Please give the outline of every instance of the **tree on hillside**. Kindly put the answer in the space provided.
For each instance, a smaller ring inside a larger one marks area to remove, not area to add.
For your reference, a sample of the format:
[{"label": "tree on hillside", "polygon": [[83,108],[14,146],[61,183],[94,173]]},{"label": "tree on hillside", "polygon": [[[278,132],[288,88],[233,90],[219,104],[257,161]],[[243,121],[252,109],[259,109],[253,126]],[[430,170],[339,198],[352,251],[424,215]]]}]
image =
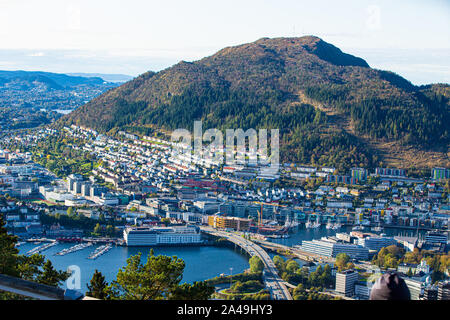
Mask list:
[{"label": "tree on hillside", "polygon": [[279,272],[280,273],[286,272],[285,271],[285,260],[281,257],[277,255],[273,257],[273,261],[275,265]]},{"label": "tree on hillside", "polygon": [[184,283],[176,287],[170,294],[169,299],[172,300],[208,300],[214,292],[214,287],[209,285],[204,281],[200,282],[195,282],[192,284]]},{"label": "tree on hillside", "polygon": [[350,269],[354,267],[353,263],[350,262],[350,257],[345,253],[341,253],[336,256],[336,260],[335,265],[338,269],[338,273],[339,272]]},{"label": "tree on hillside", "polygon": [[171,257],[162,255],[154,256],[152,251],[144,265],[141,261],[141,252],[127,259],[127,265],[119,270],[117,277],[110,286],[112,299],[138,300],[144,300],[167,299],[171,293],[175,291],[181,281],[185,265],[184,261],[175,256]]},{"label": "tree on hillside", "polygon": [[57,286],[61,285],[64,281],[68,279],[70,275],[68,272],[55,270],[50,260],[47,260],[44,264],[42,268],[43,270],[37,277],[37,282],[41,283],[42,284],[53,286]]},{"label": "tree on hillside", "polygon": [[298,272],[296,271],[299,270],[299,264],[295,260],[291,260],[287,262],[286,267],[287,272],[292,273]]},{"label": "tree on hillside", "polygon": [[253,256],[249,259],[250,271],[254,273],[261,272],[262,272],[264,268],[264,264],[263,263],[259,257],[255,255],[256,256]]},{"label": "tree on hillside", "polygon": [[86,292],[86,296],[104,300],[105,299],[107,299],[108,293],[108,283],[107,283],[103,274],[96,269],[91,279],[89,284],[86,286],[88,287],[88,291]]},{"label": "tree on hillside", "polygon": [[18,277],[19,273],[17,269],[18,263],[18,250],[15,246],[17,241],[17,237],[7,233],[7,229],[5,228],[5,224],[0,215],[0,274],[4,274]]}]

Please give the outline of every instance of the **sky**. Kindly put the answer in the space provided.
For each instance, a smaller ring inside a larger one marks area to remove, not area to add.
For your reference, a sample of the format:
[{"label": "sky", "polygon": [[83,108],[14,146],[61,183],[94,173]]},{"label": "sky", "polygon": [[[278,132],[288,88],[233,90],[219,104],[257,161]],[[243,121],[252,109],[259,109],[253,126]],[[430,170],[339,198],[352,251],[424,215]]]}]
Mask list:
[{"label": "sky", "polygon": [[349,53],[365,59],[371,67],[394,71],[418,85],[435,82],[450,83],[450,0],[403,0],[387,1],[345,0],[341,1],[309,0],[229,0],[225,1],[203,0],[0,0],[0,70],[38,70],[64,73],[69,72],[120,73],[135,76],[149,70],[158,71],[168,67],[182,60],[194,61],[213,54],[224,47],[251,42],[263,37],[285,37],[315,35]]}]

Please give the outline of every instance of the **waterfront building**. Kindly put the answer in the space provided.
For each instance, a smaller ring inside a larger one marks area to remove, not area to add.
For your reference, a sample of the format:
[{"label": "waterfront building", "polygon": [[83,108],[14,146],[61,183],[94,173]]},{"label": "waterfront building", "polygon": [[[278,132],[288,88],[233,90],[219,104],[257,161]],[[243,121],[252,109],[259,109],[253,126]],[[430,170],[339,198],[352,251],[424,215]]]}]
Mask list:
[{"label": "waterfront building", "polygon": [[358,245],[348,244],[337,243],[334,245],[333,252],[333,257],[335,257],[340,253],[345,253],[353,259],[366,260],[367,260],[369,255],[369,251],[368,249]]},{"label": "waterfront building", "polygon": [[370,236],[372,237],[369,237],[358,239],[358,244],[369,249],[370,250],[374,250],[378,251],[382,249],[380,248],[386,247],[392,245],[396,245],[397,241],[390,237],[374,236]]},{"label": "waterfront building", "polygon": [[359,276],[357,271],[353,269],[349,269],[351,270],[346,270],[341,272],[337,272],[336,275],[336,286],[335,288],[336,292],[341,293],[348,297],[354,296],[355,292],[355,284],[357,283]]},{"label": "waterfront building", "polygon": [[248,231],[250,227],[250,224],[251,220],[247,219],[240,218],[234,217],[225,217],[213,215],[208,217],[208,225],[209,225],[215,228],[219,228],[228,229],[228,228],[240,231]]},{"label": "waterfront building", "polygon": [[310,253],[331,257],[333,256],[333,249],[334,243],[326,241],[312,239],[314,240],[308,241],[302,241],[302,243],[299,247],[300,250]]},{"label": "waterfront building", "polygon": [[345,253],[354,259],[368,260],[369,250],[359,245],[343,243],[331,240],[326,238],[323,238],[320,240],[302,241],[302,243],[299,247],[299,249],[306,252],[335,258],[339,253]]},{"label": "waterfront building", "polygon": [[198,244],[202,243],[200,229],[194,226],[185,226],[181,227],[126,227],[123,233],[123,236],[127,246],[147,246],[170,245],[177,245]]}]

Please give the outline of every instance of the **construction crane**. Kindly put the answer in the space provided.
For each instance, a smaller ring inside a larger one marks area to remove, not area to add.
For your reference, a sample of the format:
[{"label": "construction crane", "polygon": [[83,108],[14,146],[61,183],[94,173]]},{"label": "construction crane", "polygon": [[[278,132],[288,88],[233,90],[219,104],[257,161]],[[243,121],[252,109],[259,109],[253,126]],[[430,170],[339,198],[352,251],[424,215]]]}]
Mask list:
[{"label": "construction crane", "polygon": [[258,227],[262,226],[262,220],[263,210],[263,206],[266,205],[280,207],[288,207],[285,205],[281,205],[277,203],[258,202],[252,202],[255,204],[259,204],[261,205],[261,209],[258,213]]}]

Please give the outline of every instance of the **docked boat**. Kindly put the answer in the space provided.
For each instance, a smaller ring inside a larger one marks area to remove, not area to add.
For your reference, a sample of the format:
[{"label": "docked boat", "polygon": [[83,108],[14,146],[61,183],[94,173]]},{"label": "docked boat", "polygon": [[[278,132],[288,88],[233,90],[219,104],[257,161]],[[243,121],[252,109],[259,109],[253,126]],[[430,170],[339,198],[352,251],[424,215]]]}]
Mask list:
[{"label": "docked boat", "polygon": [[357,225],[353,227],[352,230],[353,231],[363,231],[364,229],[365,228],[361,225]]},{"label": "docked boat", "polygon": [[372,231],[378,232],[382,232],[384,229],[380,224],[380,223],[376,226],[371,228]]},{"label": "docked boat", "polygon": [[103,245],[97,248],[88,258],[89,259],[93,260],[104,254],[109,251],[112,247],[112,245],[110,244],[105,244],[107,245]]},{"label": "docked boat", "polygon": [[72,246],[72,247],[64,249],[56,253],[55,254],[55,255],[62,256],[68,254],[85,249],[86,248],[92,246],[92,243],[88,242],[89,243],[84,243]]},{"label": "docked boat", "polygon": [[25,254],[28,256],[30,256],[34,254],[39,254],[44,251],[54,246],[58,245],[58,242],[56,241],[52,241],[54,242],[46,243],[44,244],[34,248],[30,250]]},{"label": "docked boat", "polygon": [[334,230],[338,230],[343,226],[339,223],[335,223],[332,228]]},{"label": "docked boat", "polygon": [[316,221],[315,222],[307,221],[305,224],[306,228],[309,228],[314,229],[320,227],[320,223]]}]

